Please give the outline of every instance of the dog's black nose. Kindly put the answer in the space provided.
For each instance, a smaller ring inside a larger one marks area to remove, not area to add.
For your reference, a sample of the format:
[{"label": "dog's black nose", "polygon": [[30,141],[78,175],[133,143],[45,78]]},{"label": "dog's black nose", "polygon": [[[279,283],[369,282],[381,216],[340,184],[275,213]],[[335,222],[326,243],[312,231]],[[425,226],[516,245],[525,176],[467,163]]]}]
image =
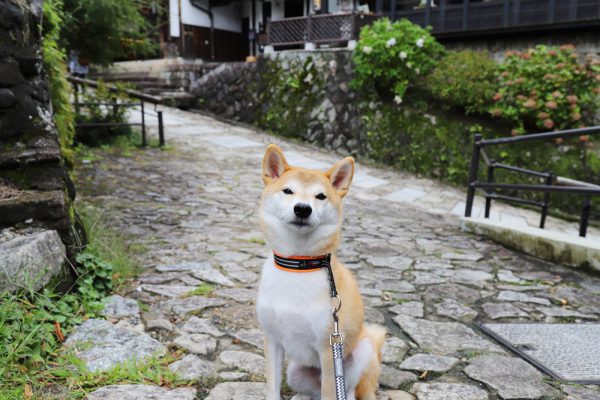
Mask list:
[{"label": "dog's black nose", "polygon": [[310,216],[312,212],[312,209],[310,205],[305,203],[297,203],[294,207],[294,211],[296,215],[300,218],[306,218]]}]

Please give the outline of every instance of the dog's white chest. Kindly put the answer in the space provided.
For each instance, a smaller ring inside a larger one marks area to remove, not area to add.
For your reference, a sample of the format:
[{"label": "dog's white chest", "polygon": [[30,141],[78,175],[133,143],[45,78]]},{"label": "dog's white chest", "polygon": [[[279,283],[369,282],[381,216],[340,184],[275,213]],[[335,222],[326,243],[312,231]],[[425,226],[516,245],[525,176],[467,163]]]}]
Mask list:
[{"label": "dog's white chest", "polygon": [[287,357],[303,365],[319,367],[318,351],[330,334],[329,327],[331,321],[329,284],[326,270],[304,273],[282,271],[274,267],[272,259],[266,261],[263,271],[257,302],[257,312],[259,321],[265,333],[269,339],[277,342],[283,347]]}]

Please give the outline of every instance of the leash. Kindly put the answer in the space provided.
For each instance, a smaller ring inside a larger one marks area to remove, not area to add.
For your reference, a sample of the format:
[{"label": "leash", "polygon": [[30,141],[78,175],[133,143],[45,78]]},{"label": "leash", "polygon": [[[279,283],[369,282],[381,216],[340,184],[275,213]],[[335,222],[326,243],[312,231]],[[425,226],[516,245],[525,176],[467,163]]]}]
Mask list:
[{"label": "leash", "polygon": [[322,262],[323,267],[327,268],[329,278],[331,297],[332,301],[338,301],[332,308],[332,315],[334,322],[334,327],[333,331],[330,335],[330,344],[332,347],[334,368],[336,392],[336,400],[346,400],[345,383],[343,360],[343,337],[339,329],[339,319],[337,314],[341,308],[342,304],[341,298],[337,292],[337,291],[330,261],[332,256],[329,253]]},{"label": "leash", "polygon": [[343,346],[344,342],[342,333],[339,330],[339,320],[338,313],[342,306],[342,302],[337,290],[331,265],[331,254],[315,257],[301,257],[287,258],[274,253],[274,262],[276,267],[283,270],[298,272],[309,272],[325,268],[328,273],[332,306],[331,312],[334,323],[333,331],[330,335],[330,344],[332,348],[335,382],[336,400],[346,400],[345,382],[343,360]]}]

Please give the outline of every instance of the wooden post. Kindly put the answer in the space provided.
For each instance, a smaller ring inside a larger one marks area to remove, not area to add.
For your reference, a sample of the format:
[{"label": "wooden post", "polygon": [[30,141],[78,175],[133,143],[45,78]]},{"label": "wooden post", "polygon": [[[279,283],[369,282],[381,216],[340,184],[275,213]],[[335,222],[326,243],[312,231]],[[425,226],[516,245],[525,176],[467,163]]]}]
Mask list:
[{"label": "wooden post", "polygon": [[[491,189],[487,190],[486,189],[485,204],[485,212],[484,217],[489,220],[492,201],[492,197],[490,196],[495,192]],[[489,183],[494,183],[495,178],[494,177],[495,167],[492,160],[492,165],[488,166],[487,181]]]},{"label": "wooden post", "polygon": [[383,0],[376,0],[376,13],[378,14],[382,14],[383,12]]},{"label": "wooden post", "polygon": [[513,26],[517,26],[519,25],[520,17],[520,0],[515,0],[513,1],[512,20],[512,24]]},{"label": "wooden post", "polygon": [[549,0],[548,17],[548,23],[553,23],[555,18],[555,11],[556,5],[555,0]]},{"label": "wooden post", "polygon": [[425,26],[429,26],[430,24],[430,20],[431,4],[431,0],[426,0],[425,11]]},{"label": "wooden post", "polygon": [[577,0],[569,0],[569,20],[572,21],[576,19],[577,13]]},{"label": "wooden post", "polygon": [[503,27],[506,28],[509,26],[510,16],[510,0],[504,0],[503,11]]},{"label": "wooden post", "polygon": [[462,30],[467,30],[468,26],[469,10],[469,0],[463,0],[463,6],[462,25]]},{"label": "wooden post", "polygon": [[[544,229],[548,211],[548,207],[550,198],[550,192],[545,192],[544,197],[541,216],[540,223],[540,229]],[[551,186],[553,183],[553,177],[552,173],[549,173],[546,179],[545,184]]]},{"label": "wooden post", "polygon": [[146,134],[145,115],[145,108],[144,103],[142,100],[140,104],[141,108],[141,114],[142,134],[142,147],[144,147],[147,145]]},{"label": "wooden post", "polygon": [[446,18],[446,4],[447,0],[440,0],[439,7],[439,15],[438,28],[440,32],[444,32],[446,27],[445,28]]},{"label": "wooden post", "polygon": [[396,19],[396,6],[397,8],[396,0],[390,0],[390,19],[393,23]]},{"label": "wooden post", "polygon": [[253,32],[253,38],[251,42],[252,49],[251,53],[252,57],[257,55],[256,42],[257,29],[256,28],[256,0],[252,0],[251,5],[252,8],[251,13],[251,24],[252,22],[251,32]]},{"label": "wooden post", "polygon": [[580,219],[580,223],[579,236],[582,237],[586,237],[591,206],[591,198],[588,194],[588,196],[585,196]]},{"label": "wooden post", "polygon": [[482,139],[482,134],[475,134],[473,143],[472,156],[470,165],[468,190],[466,202],[465,213],[465,217],[471,217],[473,206],[475,194],[475,184],[477,180],[480,155],[480,147],[479,143]]},{"label": "wooden post", "polygon": [[157,112],[158,116],[158,120],[159,136],[159,146],[164,148],[165,144],[164,130],[163,115],[163,111],[159,111]]}]

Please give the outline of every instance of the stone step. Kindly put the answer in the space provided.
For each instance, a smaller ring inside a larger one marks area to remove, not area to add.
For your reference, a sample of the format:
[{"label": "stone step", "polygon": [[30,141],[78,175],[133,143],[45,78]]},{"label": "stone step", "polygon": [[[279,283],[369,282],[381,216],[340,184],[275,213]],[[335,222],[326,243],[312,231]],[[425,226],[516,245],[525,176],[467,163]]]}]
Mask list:
[{"label": "stone step", "polygon": [[40,221],[59,221],[67,215],[65,193],[61,190],[38,191],[32,190],[25,190],[16,195],[4,200],[0,204],[0,226],[9,226],[29,220],[33,220],[34,224]]},{"label": "stone step", "polygon": [[102,73],[90,75],[92,79],[100,79],[107,82],[128,81],[128,82],[149,81],[163,81],[164,79],[156,76],[152,76],[148,73]]}]

